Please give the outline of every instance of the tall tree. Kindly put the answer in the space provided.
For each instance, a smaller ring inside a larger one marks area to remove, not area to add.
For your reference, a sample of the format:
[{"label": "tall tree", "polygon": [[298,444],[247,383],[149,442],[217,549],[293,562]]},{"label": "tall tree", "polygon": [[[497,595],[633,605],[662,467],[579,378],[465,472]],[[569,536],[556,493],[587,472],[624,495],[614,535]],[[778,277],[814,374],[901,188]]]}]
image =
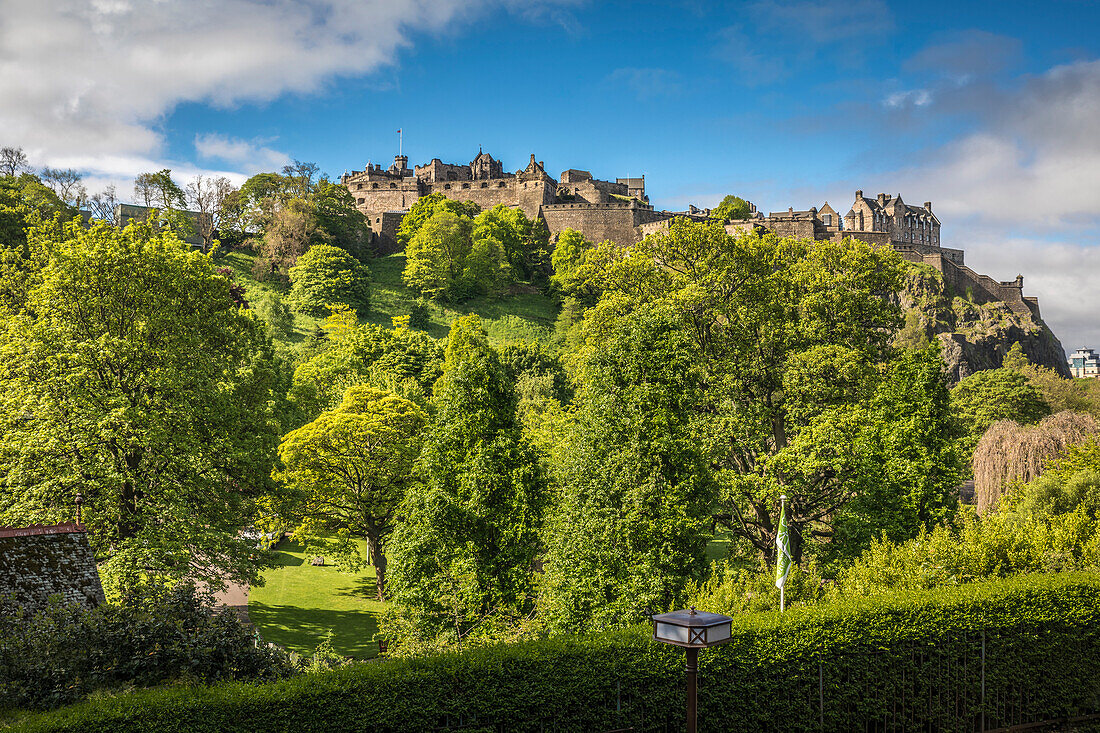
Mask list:
[{"label": "tall tree", "polygon": [[196,223],[197,233],[201,239],[203,252],[209,252],[213,245],[215,235],[222,224],[227,200],[237,189],[224,175],[215,178],[198,175],[187,186],[187,202],[198,215]]},{"label": "tall tree", "polygon": [[441,211],[446,211],[461,217],[474,218],[480,211],[480,206],[473,202],[462,202],[444,197],[442,193],[434,193],[418,198],[403,219],[396,233],[399,242],[406,246],[413,240],[422,225],[435,214]]},{"label": "tall tree", "polygon": [[94,549],[111,584],[119,588],[141,580],[203,579],[217,586],[229,579],[247,583],[256,580],[264,559],[238,532],[248,518],[252,501],[267,489],[280,430],[275,411],[286,389],[261,324],[232,302],[229,281],[217,273],[209,258],[139,222],[120,230],[100,222],[89,228],[70,222],[58,238],[52,228],[32,229],[31,239],[50,238],[42,247],[49,257],[22,313],[8,319],[0,338],[0,476],[0,522],[10,524],[69,520],[76,492],[85,495],[84,517]]},{"label": "tall tree", "polygon": [[[889,340],[900,325],[899,311],[887,298],[900,285],[901,261],[895,252],[858,242],[783,239],[774,235],[730,237],[720,225],[675,221],[668,232],[650,236],[629,251],[602,245],[594,256],[607,264],[590,268],[596,286],[605,293],[586,321],[588,348],[598,349],[617,320],[644,304],[664,304],[680,315],[695,344],[710,395],[700,408],[721,489],[721,504],[732,531],[750,541],[766,559],[773,556],[780,493],[790,497],[789,524],[804,536],[825,537],[832,533],[828,521],[850,498],[845,479],[857,459],[850,448],[867,395],[863,385],[832,369],[854,365],[869,374],[890,358]],[[824,359],[818,369],[809,353]],[[833,454],[818,448],[827,443]]]},{"label": "tall tree", "polygon": [[540,613],[550,628],[562,632],[630,625],[680,602],[686,581],[701,576],[715,490],[706,445],[695,423],[705,397],[703,377],[694,344],[678,315],[662,305],[646,305],[617,321],[606,333],[599,348],[588,352],[584,371],[588,375],[577,419],[551,461],[562,489],[546,523],[544,573],[540,586]]},{"label": "tall tree", "polygon": [[[384,600],[387,564],[385,542],[394,525],[395,512],[414,476],[413,466],[421,450],[421,433],[428,416],[416,405],[395,395],[365,386],[355,386],[348,389],[340,405],[285,436],[278,451],[285,469],[276,474],[277,479],[287,484],[294,492],[294,511],[311,525],[320,525],[328,529],[348,530],[351,536],[366,539],[376,574],[377,600]],[[352,551],[351,565],[358,559],[357,552]]]},{"label": "tall tree", "polygon": [[119,202],[117,196],[115,186],[112,184],[107,186],[104,190],[93,195],[88,199],[88,204],[94,218],[117,226],[121,223],[116,213],[116,208]]},{"label": "tall tree", "polygon": [[184,190],[171,178],[171,169],[163,169],[159,171],[143,173],[136,177],[134,183],[134,198],[142,202],[144,206],[167,211],[186,208],[186,196]]},{"label": "tall tree", "polygon": [[411,489],[402,507],[403,520],[393,534],[390,591],[394,608],[384,621],[387,633],[408,649],[459,646],[477,638],[490,638],[503,627],[515,623],[534,608],[532,578],[547,487],[534,451],[525,442],[517,420],[515,392],[477,316],[469,316],[453,322],[446,351],[445,370],[435,390],[436,419],[428,435],[419,465],[425,482]]},{"label": "tall tree", "polygon": [[63,202],[78,209],[85,205],[87,198],[87,191],[82,182],[82,176],[73,169],[56,169],[45,167],[42,172],[40,177],[43,183],[51,188]]},{"label": "tall tree", "polygon": [[0,175],[11,177],[15,177],[22,173],[30,170],[27,156],[21,147],[4,147],[0,149]]},{"label": "tall tree", "polygon": [[296,264],[289,269],[289,277],[292,285],[287,300],[295,308],[315,316],[324,315],[330,305],[342,303],[363,313],[369,309],[369,295],[370,273],[367,267],[344,250],[329,245],[319,244],[313,246],[298,259]]}]

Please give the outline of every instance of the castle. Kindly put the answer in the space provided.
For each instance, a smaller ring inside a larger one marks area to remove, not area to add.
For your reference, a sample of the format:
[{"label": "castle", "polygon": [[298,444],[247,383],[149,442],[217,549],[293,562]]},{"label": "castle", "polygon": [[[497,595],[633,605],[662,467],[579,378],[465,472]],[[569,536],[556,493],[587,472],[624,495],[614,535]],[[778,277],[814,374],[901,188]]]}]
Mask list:
[{"label": "castle", "polygon": [[[341,179],[370,223],[376,250],[385,255],[399,250],[395,232],[411,206],[422,196],[438,192],[451,199],[476,202],[483,210],[500,204],[521,209],[530,218],[543,218],[553,238],[566,228],[576,229],[595,242],[610,240],[622,245],[633,244],[650,234],[666,229],[675,218],[684,217],[699,221],[714,221],[710,210],[689,206],[686,211],[655,210],[646,194],[644,177],[597,180],[587,170],[567,169],[555,180],[532,154],[526,168],[509,174],[493,156],[480,150],[469,164],[449,164],[437,158],[425,165],[408,168],[408,157],[398,154],[389,169],[369,162],[364,170],[345,173]],[[749,218],[723,223],[728,232],[735,235],[752,231],[770,231],[782,236],[821,240],[851,237],[880,246],[890,246],[905,259],[935,267],[955,292],[968,294],[976,303],[1003,301],[1018,314],[1039,316],[1037,298],[1022,296],[1023,277],[1003,283],[966,267],[962,250],[941,246],[940,223],[928,201],[919,207],[905,203],[900,196],[881,193],[870,199],[857,189],[851,208],[843,217],[827,203],[802,211],[773,212],[765,216],[751,204]]]}]

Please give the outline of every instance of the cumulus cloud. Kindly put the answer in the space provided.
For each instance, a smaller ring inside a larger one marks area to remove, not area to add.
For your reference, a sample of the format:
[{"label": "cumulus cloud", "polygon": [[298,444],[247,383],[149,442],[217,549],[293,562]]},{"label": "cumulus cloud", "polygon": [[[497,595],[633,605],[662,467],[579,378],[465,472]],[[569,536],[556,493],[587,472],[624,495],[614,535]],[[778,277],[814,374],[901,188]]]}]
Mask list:
[{"label": "cumulus cloud", "polygon": [[245,101],[271,100],[285,93],[311,93],[339,75],[365,75],[393,62],[415,33],[444,33],[460,27],[488,8],[501,7],[529,16],[569,0],[528,2],[516,0],[316,0],[306,3],[283,0],[189,0],[183,3],[154,0],[0,0],[0,127],[5,145],[21,145],[38,160],[53,165],[73,156],[156,156],[163,145],[155,124],[182,101],[228,106]]},{"label": "cumulus cloud", "polygon": [[1100,226],[1100,136],[1096,136],[1096,121],[1100,119],[1100,60],[1057,66],[1040,75],[1028,77],[1012,90],[999,92],[984,99],[979,129],[924,154],[914,165],[893,174],[911,190],[936,191],[941,211],[951,215],[979,217],[985,224],[1007,228],[1030,226],[1059,229]]},{"label": "cumulus cloud", "polygon": [[249,141],[214,133],[196,135],[195,148],[200,158],[219,160],[236,164],[246,170],[253,172],[277,169],[289,163],[291,159],[287,153],[264,146],[261,142]]}]

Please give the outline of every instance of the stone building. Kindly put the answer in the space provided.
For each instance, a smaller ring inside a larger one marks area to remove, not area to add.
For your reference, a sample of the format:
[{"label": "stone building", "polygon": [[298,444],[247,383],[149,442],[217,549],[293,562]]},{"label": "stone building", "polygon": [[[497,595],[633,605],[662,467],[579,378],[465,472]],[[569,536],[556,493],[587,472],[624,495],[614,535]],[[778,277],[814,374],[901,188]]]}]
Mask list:
[{"label": "stone building", "polygon": [[455,200],[476,202],[484,211],[499,204],[522,209],[529,218],[544,218],[552,236],[567,227],[578,228],[591,238],[630,242],[639,240],[638,225],[662,217],[650,207],[643,178],[623,178],[610,181],[596,179],[586,170],[568,169],[555,180],[532,153],[526,167],[513,173],[505,172],[503,164],[481,150],[469,164],[444,163],[438,158],[409,169],[407,156],[399,155],[388,169],[369,162],[363,170],[345,173],[341,179],[370,223],[376,249],[382,254],[397,251],[396,230],[407,211],[422,196],[438,193]]},{"label": "stone building", "polygon": [[[667,229],[675,218],[714,222],[711,210],[689,206],[686,211],[656,211],[646,195],[644,178],[595,179],[588,170],[568,168],[554,180],[532,153],[525,169],[505,173],[503,164],[481,150],[469,164],[444,163],[438,158],[410,170],[407,156],[398,155],[389,169],[370,163],[362,170],[344,174],[341,179],[370,223],[376,249],[383,254],[397,251],[396,231],[408,209],[422,196],[438,192],[455,200],[474,201],[484,210],[500,204],[522,209],[529,218],[543,218],[553,238],[568,227],[580,231],[591,241],[611,240],[625,247],[640,241],[643,237]],[[858,189],[849,212],[842,217],[827,201],[819,208],[763,213],[750,203],[750,216],[744,220],[724,222],[725,230],[734,235],[755,231],[771,231],[781,236],[824,240],[851,237],[879,246],[890,246],[905,259],[933,266],[953,289],[977,303],[1004,301],[1015,313],[1038,315],[1037,299],[1022,296],[1023,277],[1005,283],[975,272],[964,264],[964,251],[941,246],[940,223],[929,201],[920,207],[906,204],[900,195],[879,194],[869,199]]]},{"label": "stone building", "polygon": [[[133,204],[120,203],[115,206],[114,215],[119,226],[124,226],[132,220],[146,221],[155,216],[160,210],[154,207],[149,207]],[[188,210],[180,211],[190,219],[192,226],[192,231],[181,237],[182,241],[192,245],[201,247],[204,243],[200,234],[203,222],[210,222],[210,215]]]},{"label": "stone building", "polygon": [[67,523],[52,526],[34,525],[27,527],[0,527],[0,597],[13,596],[17,604],[32,610],[44,607],[51,596],[58,596],[64,603],[77,603],[91,607],[104,602],[104,595],[93,555],[83,524]]}]

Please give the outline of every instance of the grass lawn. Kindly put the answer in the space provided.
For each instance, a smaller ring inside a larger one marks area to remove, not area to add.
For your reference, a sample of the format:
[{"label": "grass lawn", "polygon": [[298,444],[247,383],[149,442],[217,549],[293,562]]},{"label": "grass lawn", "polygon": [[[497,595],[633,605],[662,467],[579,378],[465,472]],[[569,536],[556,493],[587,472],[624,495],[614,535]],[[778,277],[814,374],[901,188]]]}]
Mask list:
[{"label": "grass lawn", "polygon": [[[453,319],[476,312],[482,319],[491,341],[498,345],[517,340],[549,342],[558,313],[558,304],[532,287],[518,283],[501,298],[474,298],[464,303],[444,306],[433,303],[429,304],[430,322],[425,331],[434,338],[445,337]],[[403,253],[372,259],[368,264],[372,277],[370,311],[359,321],[391,328],[393,316],[408,315],[417,300],[417,294],[403,283],[402,278],[406,260]],[[263,291],[273,291],[282,295],[281,288],[253,280],[251,272],[254,256],[246,251],[238,250],[229,253],[217,264],[232,267],[249,300],[257,299]],[[295,331],[289,343],[298,343],[309,337],[322,320],[295,312]]]},{"label": "grass lawn", "polygon": [[278,545],[278,566],[264,573],[265,586],[251,588],[248,610],[250,620],[258,628],[263,639],[303,655],[312,654],[331,629],[333,648],[341,655],[363,659],[377,656],[377,645],[372,639],[378,629],[377,616],[385,604],[375,601],[375,575],[372,567],[357,574],[345,573],[331,566],[311,566],[302,545],[288,539]]}]

